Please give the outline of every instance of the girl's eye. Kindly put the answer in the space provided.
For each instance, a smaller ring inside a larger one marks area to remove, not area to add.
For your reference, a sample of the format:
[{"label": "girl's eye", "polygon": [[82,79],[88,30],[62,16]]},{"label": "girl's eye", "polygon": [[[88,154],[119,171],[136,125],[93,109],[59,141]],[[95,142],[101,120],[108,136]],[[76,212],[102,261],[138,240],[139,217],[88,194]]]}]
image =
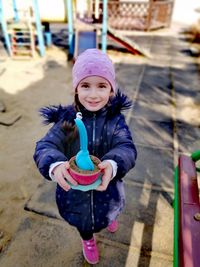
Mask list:
[{"label": "girl's eye", "polygon": [[105,84],[100,84],[99,87],[101,89],[106,89],[107,87],[107,85]]},{"label": "girl's eye", "polygon": [[88,84],[82,84],[81,87],[84,88],[89,88]]}]

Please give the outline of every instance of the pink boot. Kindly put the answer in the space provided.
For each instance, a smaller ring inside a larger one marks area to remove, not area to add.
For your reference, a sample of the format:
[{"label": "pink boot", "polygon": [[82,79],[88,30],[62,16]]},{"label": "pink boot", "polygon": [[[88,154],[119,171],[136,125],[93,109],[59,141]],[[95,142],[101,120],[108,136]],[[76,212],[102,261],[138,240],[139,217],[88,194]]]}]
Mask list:
[{"label": "pink boot", "polygon": [[83,253],[84,257],[89,264],[97,264],[99,261],[99,254],[98,249],[97,247],[95,238],[93,237],[92,239],[88,240],[82,240]]},{"label": "pink boot", "polygon": [[112,222],[107,228],[108,231],[112,233],[116,232],[118,229],[118,222],[119,221],[116,220],[112,221]]}]

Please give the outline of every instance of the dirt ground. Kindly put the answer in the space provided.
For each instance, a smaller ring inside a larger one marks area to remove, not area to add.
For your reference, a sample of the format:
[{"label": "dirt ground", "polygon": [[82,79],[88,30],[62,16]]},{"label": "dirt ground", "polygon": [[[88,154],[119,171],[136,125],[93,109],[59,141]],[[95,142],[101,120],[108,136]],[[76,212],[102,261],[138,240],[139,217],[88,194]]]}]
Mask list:
[{"label": "dirt ground", "polygon": [[[0,190],[0,200],[1,204],[0,209],[0,252],[15,232],[20,222],[26,213],[23,209],[24,205],[42,181],[40,175],[35,167],[32,157],[34,150],[36,141],[41,138],[48,128],[41,123],[41,119],[38,115],[38,109],[45,105],[62,103],[66,104],[72,101],[72,95],[68,92],[71,87],[71,64],[66,62],[66,54],[57,48],[54,48],[47,52],[46,58],[37,58],[32,60],[18,61],[14,61],[9,58],[2,60],[0,67],[0,95],[1,109],[5,104],[6,112],[0,112]],[[11,126],[4,126],[5,123]]]}]

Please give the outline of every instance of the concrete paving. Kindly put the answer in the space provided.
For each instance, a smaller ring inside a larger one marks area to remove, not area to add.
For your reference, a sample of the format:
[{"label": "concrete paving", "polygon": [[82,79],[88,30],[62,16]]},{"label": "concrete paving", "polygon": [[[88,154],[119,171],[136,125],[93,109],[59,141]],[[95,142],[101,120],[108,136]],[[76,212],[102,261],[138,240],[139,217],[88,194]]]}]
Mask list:
[{"label": "concrete paving", "polygon": [[[126,114],[127,121],[132,131],[138,151],[138,160],[135,168],[128,173],[125,179],[127,202],[126,208],[119,219],[120,227],[118,233],[110,234],[105,230],[97,235],[97,240],[100,251],[101,259],[97,266],[134,267],[169,267],[173,265],[173,211],[172,204],[174,195],[173,174],[179,153],[190,153],[199,148],[200,133],[199,122],[200,114],[199,106],[200,92],[199,88],[200,82],[199,67],[195,58],[189,54],[189,43],[184,39],[182,34],[169,33],[165,34],[161,30],[162,34],[149,34],[131,37],[139,43],[145,44],[151,53],[152,57],[141,64],[138,58],[131,57],[131,61],[122,59],[116,63],[117,76],[120,76],[119,84],[126,89],[127,94],[133,99],[133,109]],[[65,267],[90,266],[84,261],[79,237],[75,229],[66,224],[60,217],[55,206],[54,195],[55,184],[44,181],[38,188],[26,204],[27,216],[22,222],[10,244],[0,257],[0,266],[7,267]]]}]

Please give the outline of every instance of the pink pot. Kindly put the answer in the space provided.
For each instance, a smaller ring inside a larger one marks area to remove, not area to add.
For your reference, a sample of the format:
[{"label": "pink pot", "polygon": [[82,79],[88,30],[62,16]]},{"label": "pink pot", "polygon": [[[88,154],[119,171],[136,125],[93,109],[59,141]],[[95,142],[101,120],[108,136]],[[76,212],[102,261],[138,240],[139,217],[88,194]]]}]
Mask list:
[{"label": "pink pot", "polygon": [[[77,171],[70,167],[69,170],[69,172],[73,179],[77,181],[79,185],[89,185],[93,183],[97,180],[101,173],[101,170],[99,169],[95,171],[90,171],[80,170],[80,172]],[[99,164],[101,162],[97,157],[93,156],[90,155],[91,158],[94,163],[95,161],[95,164]],[[71,165],[74,160],[75,162],[75,156],[69,160],[69,164]]]}]

